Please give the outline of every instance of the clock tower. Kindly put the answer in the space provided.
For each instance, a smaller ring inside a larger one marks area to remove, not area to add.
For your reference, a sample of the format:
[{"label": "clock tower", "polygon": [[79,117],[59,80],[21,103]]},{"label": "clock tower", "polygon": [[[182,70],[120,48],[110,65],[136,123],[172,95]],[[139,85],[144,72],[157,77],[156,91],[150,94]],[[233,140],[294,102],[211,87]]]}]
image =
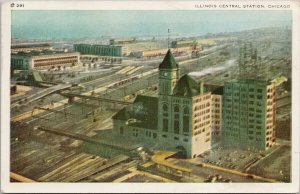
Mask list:
[{"label": "clock tower", "polygon": [[159,66],[159,95],[165,95],[169,96],[173,94],[173,90],[178,80],[179,76],[179,68],[177,63],[176,62],[174,57],[169,49],[161,64]]},{"label": "clock tower", "polygon": [[[159,138],[163,138],[161,142],[164,142],[169,139],[167,139],[168,133],[172,133],[172,115],[173,109],[172,107],[173,91],[177,82],[179,78],[179,68],[177,63],[176,62],[174,57],[169,49],[163,60],[159,66],[159,84],[158,107],[158,129],[163,135]],[[164,146],[166,145],[161,145]]]}]

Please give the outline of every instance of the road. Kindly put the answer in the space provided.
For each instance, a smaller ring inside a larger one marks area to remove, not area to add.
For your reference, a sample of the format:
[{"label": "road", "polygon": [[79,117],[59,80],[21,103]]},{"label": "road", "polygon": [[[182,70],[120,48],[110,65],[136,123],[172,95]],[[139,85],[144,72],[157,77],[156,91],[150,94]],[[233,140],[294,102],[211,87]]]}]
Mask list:
[{"label": "road", "polygon": [[[59,84],[45,89],[34,94],[30,96],[25,97],[26,101],[21,104],[24,105],[25,105],[32,102],[49,95],[57,92],[58,91],[66,89],[71,87],[73,85],[69,84]],[[11,109],[16,107],[20,105],[20,101],[18,101],[12,104],[11,105]]]}]

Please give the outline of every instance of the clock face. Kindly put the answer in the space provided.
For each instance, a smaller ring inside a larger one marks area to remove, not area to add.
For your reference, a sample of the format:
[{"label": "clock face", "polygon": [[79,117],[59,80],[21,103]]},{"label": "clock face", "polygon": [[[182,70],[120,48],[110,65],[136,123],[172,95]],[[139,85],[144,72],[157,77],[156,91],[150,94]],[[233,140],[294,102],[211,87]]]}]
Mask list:
[{"label": "clock face", "polygon": [[163,75],[166,77],[168,74],[166,71]]}]

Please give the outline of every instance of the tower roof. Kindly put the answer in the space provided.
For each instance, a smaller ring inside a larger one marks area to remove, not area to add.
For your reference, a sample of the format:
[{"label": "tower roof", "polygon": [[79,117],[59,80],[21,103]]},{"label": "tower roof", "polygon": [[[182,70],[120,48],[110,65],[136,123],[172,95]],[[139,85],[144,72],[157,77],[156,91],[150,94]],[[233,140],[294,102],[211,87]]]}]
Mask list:
[{"label": "tower roof", "polygon": [[178,64],[177,64],[175,59],[173,55],[170,50],[171,49],[169,49],[163,60],[159,66],[159,69],[174,69],[178,68]]},{"label": "tower roof", "polygon": [[187,74],[185,74],[185,75],[181,77],[175,87],[174,92],[173,94],[177,96],[192,97],[200,94],[200,87],[198,83],[191,77]]},{"label": "tower roof", "polygon": [[139,122],[136,122],[128,124],[129,125],[139,127],[156,130],[157,128],[158,103],[158,99],[157,97],[145,96],[138,95],[134,101],[134,103],[125,107],[115,114],[112,118],[112,119],[117,120],[127,121],[130,119],[135,119]]}]

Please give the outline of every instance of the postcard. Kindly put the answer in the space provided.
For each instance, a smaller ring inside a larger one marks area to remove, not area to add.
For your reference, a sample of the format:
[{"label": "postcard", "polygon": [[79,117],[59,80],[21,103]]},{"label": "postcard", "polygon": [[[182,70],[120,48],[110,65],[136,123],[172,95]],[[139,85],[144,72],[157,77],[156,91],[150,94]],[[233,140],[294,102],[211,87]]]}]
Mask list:
[{"label": "postcard", "polygon": [[1,192],[6,193],[186,193],[260,192],[264,193],[299,192],[299,85],[300,5],[298,1],[211,1],[8,1],[2,4],[1,41]]}]

